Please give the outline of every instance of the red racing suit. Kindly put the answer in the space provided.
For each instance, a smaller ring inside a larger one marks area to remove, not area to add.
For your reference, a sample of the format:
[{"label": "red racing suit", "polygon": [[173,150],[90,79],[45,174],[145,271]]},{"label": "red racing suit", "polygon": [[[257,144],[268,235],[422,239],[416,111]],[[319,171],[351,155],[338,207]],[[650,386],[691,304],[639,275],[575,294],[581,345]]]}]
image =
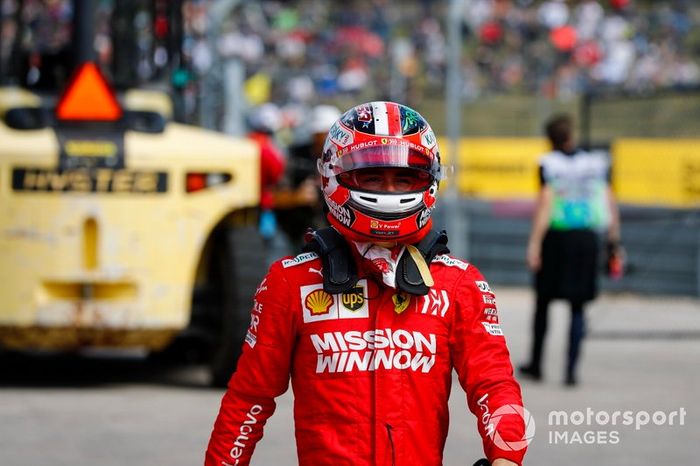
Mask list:
[{"label": "red racing suit", "polygon": [[264,424],[275,408],[275,398],[287,391],[290,374],[294,395],[295,435],[300,466],[416,465],[440,466],[448,428],[448,400],[454,367],[470,408],[476,416],[487,459],[505,458],[521,465],[524,454],[524,425],[521,415],[506,415],[493,422],[490,417],[499,407],[510,404],[522,406],[520,387],[514,379],[508,351],[498,321],[494,295],[476,268],[448,255],[438,255],[429,266],[435,283],[427,296],[410,296],[383,285],[360,263],[360,280],[354,288],[344,294],[330,295],[323,290],[321,261],[315,253],[307,253],[275,262],[257,290],[250,325],[242,356],[223,399],[206,454],[205,465],[248,465],[257,442],[262,438]]}]

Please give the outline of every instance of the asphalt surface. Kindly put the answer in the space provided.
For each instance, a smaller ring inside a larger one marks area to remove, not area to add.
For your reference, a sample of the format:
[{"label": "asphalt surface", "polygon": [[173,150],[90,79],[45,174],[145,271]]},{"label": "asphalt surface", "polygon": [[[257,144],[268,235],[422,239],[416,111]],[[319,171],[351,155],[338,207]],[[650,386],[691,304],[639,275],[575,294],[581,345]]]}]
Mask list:
[{"label": "asphalt surface", "polygon": [[[698,464],[696,450],[700,432],[700,301],[680,298],[605,295],[588,309],[589,337],[585,342],[580,385],[569,389],[561,384],[568,311],[562,303],[555,304],[551,310],[545,381],[539,383],[522,381],[525,403],[537,426],[525,465],[615,465]],[[206,387],[206,373],[202,367],[169,365],[138,357],[33,355],[0,354],[0,466],[162,465],[200,465],[223,391]],[[446,466],[470,465],[482,454],[474,416],[466,410],[462,389],[455,383],[451,399],[451,424],[444,457]],[[289,392],[278,400],[278,409],[266,426],[266,435],[256,448],[253,465],[296,465],[290,396]],[[527,290],[494,287],[514,364],[523,361],[529,342],[531,293]],[[583,421],[582,425],[550,425],[551,411],[563,411],[571,422]],[[623,412],[630,411],[633,420],[641,423],[649,413],[649,425],[623,425]],[[674,425],[654,425],[653,415],[658,422],[675,410]],[[616,411],[620,412],[616,425],[611,425],[611,418]],[[590,412],[590,425],[585,417]]]}]

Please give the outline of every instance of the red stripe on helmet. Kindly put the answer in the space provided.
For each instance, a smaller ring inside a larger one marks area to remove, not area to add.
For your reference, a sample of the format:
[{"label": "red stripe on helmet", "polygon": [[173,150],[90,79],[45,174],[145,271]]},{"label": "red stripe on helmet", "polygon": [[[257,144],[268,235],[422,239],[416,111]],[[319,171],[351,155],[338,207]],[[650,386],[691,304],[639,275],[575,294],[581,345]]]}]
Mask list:
[{"label": "red stripe on helmet", "polygon": [[386,102],[387,115],[389,134],[391,136],[402,136],[402,130],[401,117],[399,105],[393,102]]}]

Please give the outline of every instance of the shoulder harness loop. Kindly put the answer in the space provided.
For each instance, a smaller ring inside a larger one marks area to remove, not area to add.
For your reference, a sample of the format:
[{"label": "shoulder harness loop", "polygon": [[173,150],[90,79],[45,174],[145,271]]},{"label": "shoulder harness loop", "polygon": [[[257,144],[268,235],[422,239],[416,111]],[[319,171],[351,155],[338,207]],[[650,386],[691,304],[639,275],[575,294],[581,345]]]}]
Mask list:
[{"label": "shoulder harness loop", "polygon": [[[399,260],[396,275],[396,284],[398,289],[414,295],[427,295],[429,291],[429,286],[425,283],[416,260],[421,260],[413,258],[407,248],[403,253]],[[448,239],[445,230],[439,232],[431,231],[415,246],[421,254],[428,266],[436,255],[450,252],[447,246]]]},{"label": "shoulder harness loop", "polygon": [[327,227],[314,231],[309,231],[305,238],[307,244],[304,247],[304,252],[316,252],[321,259],[323,268],[323,280],[324,290],[332,295],[346,292],[355,286],[358,280],[358,272],[348,243],[338,231],[331,227]]},{"label": "shoulder harness loop", "polygon": [[[331,227],[328,227],[307,233],[304,251],[317,253],[321,259],[323,267],[323,280],[324,290],[332,295],[347,292],[355,286],[358,280],[358,271],[348,243],[338,231]],[[426,283],[415,260],[421,260],[413,257],[406,248],[398,262],[396,274],[396,281],[397,289],[413,295],[427,295],[430,288]],[[439,232],[431,231],[415,246],[428,266],[436,255],[450,252],[447,246],[448,239],[446,233],[443,229]]]}]

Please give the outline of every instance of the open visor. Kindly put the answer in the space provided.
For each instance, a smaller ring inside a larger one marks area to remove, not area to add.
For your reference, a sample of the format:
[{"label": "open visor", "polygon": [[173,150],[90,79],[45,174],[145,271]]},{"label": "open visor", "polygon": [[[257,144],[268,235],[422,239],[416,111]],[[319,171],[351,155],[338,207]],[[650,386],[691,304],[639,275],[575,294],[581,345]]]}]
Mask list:
[{"label": "open visor", "polygon": [[432,180],[440,181],[443,177],[443,168],[436,159],[431,158],[406,146],[383,145],[376,147],[371,147],[343,154],[337,157],[332,157],[330,161],[323,163],[319,162],[319,172],[326,177],[338,176],[343,173],[366,168],[407,168],[419,170],[429,174]]}]

